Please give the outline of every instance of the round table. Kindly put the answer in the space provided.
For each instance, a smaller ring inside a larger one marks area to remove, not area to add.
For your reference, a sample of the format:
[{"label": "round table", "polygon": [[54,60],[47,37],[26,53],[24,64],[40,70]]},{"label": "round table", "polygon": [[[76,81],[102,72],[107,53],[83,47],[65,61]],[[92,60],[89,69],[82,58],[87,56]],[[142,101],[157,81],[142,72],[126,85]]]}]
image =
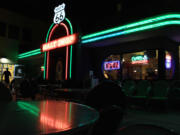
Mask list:
[{"label": "round table", "polygon": [[99,113],[94,109],[90,107],[85,105],[72,102],[60,101],[48,100],[44,100],[46,101],[24,101],[12,102],[5,104],[0,104],[1,109],[0,112],[0,134],[3,135],[10,135],[14,134],[23,135],[29,135],[52,134],[56,134],[56,133],[60,134],[73,133],[82,129],[91,129],[96,121],[97,121],[99,117]]}]

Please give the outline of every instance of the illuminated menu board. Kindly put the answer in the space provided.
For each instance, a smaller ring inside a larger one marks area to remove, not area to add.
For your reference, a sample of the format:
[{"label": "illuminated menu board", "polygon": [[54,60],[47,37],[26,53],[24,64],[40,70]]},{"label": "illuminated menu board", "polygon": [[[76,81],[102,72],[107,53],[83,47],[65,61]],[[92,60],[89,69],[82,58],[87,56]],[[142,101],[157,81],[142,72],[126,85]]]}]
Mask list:
[{"label": "illuminated menu board", "polygon": [[120,61],[107,61],[109,62],[104,62],[104,70],[115,70],[120,69]]}]

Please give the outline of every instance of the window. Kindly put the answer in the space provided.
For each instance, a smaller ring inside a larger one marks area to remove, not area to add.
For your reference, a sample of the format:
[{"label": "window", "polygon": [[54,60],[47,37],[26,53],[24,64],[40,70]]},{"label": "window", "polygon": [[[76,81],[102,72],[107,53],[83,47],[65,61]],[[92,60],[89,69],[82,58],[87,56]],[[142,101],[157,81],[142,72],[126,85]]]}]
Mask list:
[{"label": "window", "polygon": [[17,39],[18,41],[19,38],[20,30],[17,26],[11,25],[9,25],[8,30],[8,38]]},{"label": "window", "polygon": [[123,56],[122,63],[123,61],[122,67],[122,71],[123,79],[156,79],[158,75],[158,51],[156,50],[153,50],[149,51],[145,51],[132,53],[124,54]]},{"label": "window", "polygon": [[120,70],[120,55],[111,55],[107,57],[104,61],[102,65],[102,68],[103,74],[106,79],[115,80],[119,80]]},{"label": "window", "polygon": [[1,22],[0,23],[0,36],[5,37],[6,35],[7,25],[5,23]]},{"label": "window", "polygon": [[25,41],[32,41],[32,30],[28,28],[23,28],[22,33],[22,40]]},{"label": "window", "polygon": [[173,58],[170,52],[166,51],[165,52],[165,63],[166,75],[166,79],[172,79],[174,74],[174,63]]}]

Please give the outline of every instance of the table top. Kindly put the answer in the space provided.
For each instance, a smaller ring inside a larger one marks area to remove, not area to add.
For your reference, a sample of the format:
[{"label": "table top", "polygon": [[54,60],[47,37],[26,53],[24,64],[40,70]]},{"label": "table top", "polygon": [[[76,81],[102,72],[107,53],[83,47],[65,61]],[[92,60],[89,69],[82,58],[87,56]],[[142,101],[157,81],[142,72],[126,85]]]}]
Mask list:
[{"label": "table top", "polygon": [[35,135],[44,134],[61,133],[63,134],[67,132],[75,130],[75,129],[84,127],[89,125],[93,125],[95,121],[99,119],[99,113],[94,109],[85,105],[80,104],[72,102],[60,101],[48,100],[44,100],[46,101],[24,101],[12,102],[5,104],[1,105],[0,116],[0,134],[3,135],[10,135],[14,134],[23,135],[31,135],[31,134]]}]

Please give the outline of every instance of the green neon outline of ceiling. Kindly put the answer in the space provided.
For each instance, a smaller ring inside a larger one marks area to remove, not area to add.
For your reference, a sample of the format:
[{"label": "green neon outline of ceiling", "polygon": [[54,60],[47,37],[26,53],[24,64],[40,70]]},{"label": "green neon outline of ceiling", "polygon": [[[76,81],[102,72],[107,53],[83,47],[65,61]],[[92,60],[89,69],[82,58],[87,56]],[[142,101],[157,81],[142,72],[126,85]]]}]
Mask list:
[{"label": "green neon outline of ceiling", "polygon": [[86,40],[82,40],[82,43],[88,43],[104,39],[108,38],[117,37],[115,36],[125,35],[141,31],[150,30],[148,29],[153,29],[165,26],[174,25],[180,25],[180,20],[172,20],[170,21],[166,21],[153,24],[141,26],[142,27],[138,27],[131,29],[129,29],[127,30],[114,33],[113,33],[106,35],[101,36],[92,38]]},{"label": "green neon outline of ceiling", "polygon": [[32,50],[24,53],[19,54],[18,57],[26,56],[27,55],[39,52],[42,50],[39,49],[34,49],[36,50]]},{"label": "green neon outline of ceiling", "polygon": [[160,15],[153,17],[145,19],[139,21],[124,25],[116,27],[109,29],[94,33],[83,36],[82,35],[82,40],[95,37],[110,33],[115,32],[122,30],[131,29],[129,28],[137,27],[149,24],[154,23],[161,21],[164,21],[168,19],[180,19],[180,14],[163,14],[165,15]]},{"label": "green neon outline of ceiling", "polygon": [[[116,36],[118,36],[120,32],[114,33],[111,32],[116,29],[116,32],[118,28],[118,30],[125,29],[129,28],[127,29],[129,30],[123,30],[124,34],[129,34],[135,32],[151,29],[155,28],[152,26],[158,27],[156,26],[160,27],[170,25],[180,25],[179,23],[180,21],[178,20],[171,20],[177,18],[180,19],[180,14],[165,14],[160,16],[152,17],[149,19],[142,20],[134,23],[132,23],[125,25],[117,27],[103,31],[98,32],[91,34],[89,34],[84,36],[83,35],[81,39],[89,39],[88,42],[93,42],[99,40],[101,40],[101,37],[97,37],[97,35],[102,35],[108,38]],[[19,58],[22,58],[20,57],[19,56],[27,56],[24,54],[32,52],[31,51],[24,53],[18,55],[18,59]],[[106,35],[103,34],[108,32],[112,34]],[[82,40],[82,43],[85,42],[87,43],[87,40]],[[132,27],[133,27],[135,28],[130,29],[128,29]],[[95,39],[94,39],[90,37],[95,37]],[[28,56],[26,57],[32,56],[28,54]],[[139,27],[135,27],[136,26],[140,26]],[[160,26],[157,25],[161,24],[160,25]],[[155,24],[150,24],[153,23]],[[49,33],[50,29],[48,32]],[[170,20],[168,20],[169,18]],[[159,22],[160,21],[162,22]],[[150,25],[147,25],[148,24]],[[104,37],[103,38],[104,40]]]}]

